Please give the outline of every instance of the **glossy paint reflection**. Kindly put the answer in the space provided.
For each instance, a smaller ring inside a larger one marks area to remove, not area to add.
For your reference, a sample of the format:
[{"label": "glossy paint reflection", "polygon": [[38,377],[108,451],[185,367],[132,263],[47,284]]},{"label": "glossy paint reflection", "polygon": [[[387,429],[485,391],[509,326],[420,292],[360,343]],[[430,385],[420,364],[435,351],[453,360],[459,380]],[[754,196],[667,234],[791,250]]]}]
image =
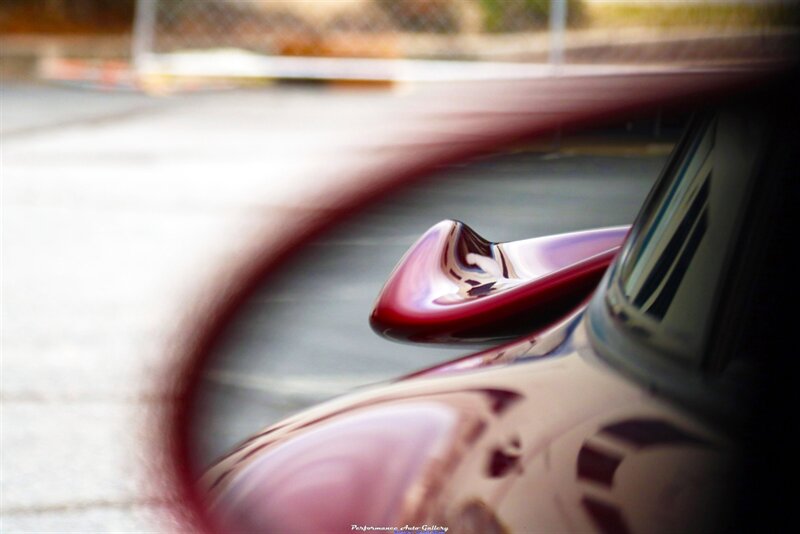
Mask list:
[{"label": "glossy paint reflection", "polygon": [[400,261],[379,295],[371,316],[373,330],[395,340],[432,342],[473,341],[494,341],[511,338],[550,323],[562,316],[590,293],[617,252],[628,231],[627,226],[570,233],[505,243],[489,242],[463,223],[449,220],[438,223],[426,232]]},{"label": "glossy paint reflection", "polygon": [[[453,430],[457,417],[454,411],[440,402],[406,402],[353,411],[348,417],[321,422],[292,441],[263,452],[257,447],[242,456],[237,463],[245,466],[235,471],[226,471],[216,483],[226,487],[211,503],[226,527],[233,525],[250,532],[325,532],[333,525],[386,525],[395,518],[410,480],[420,476],[420,470],[432,461],[445,461],[443,442]],[[391,461],[387,461],[386,454],[392,452]]]},{"label": "glossy paint reflection", "polygon": [[221,531],[350,532],[353,525],[392,526],[434,524],[446,526],[453,532],[519,532],[542,531],[620,532],[681,532],[714,530],[725,496],[724,486],[735,478],[731,468],[736,452],[729,442],[586,355],[588,347],[584,321],[579,318],[548,354],[482,370],[407,378],[392,385],[339,398],[298,415],[253,438],[211,468],[202,482]]},{"label": "glossy paint reflection", "polygon": [[584,314],[586,307],[584,302],[555,323],[538,331],[513,341],[472,354],[446,362],[410,374],[403,378],[445,375],[494,366],[499,366],[555,354],[556,352],[569,350],[569,345],[566,341],[569,335]]}]

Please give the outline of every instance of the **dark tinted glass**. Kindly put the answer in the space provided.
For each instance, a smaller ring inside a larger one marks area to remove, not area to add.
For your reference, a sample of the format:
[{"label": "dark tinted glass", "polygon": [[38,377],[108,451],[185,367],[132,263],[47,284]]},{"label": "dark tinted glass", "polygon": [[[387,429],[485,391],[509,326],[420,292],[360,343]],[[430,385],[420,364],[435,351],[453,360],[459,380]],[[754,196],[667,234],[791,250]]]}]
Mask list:
[{"label": "dark tinted glass", "polygon": [[696,120],[682,151],[649,208],[643,215],[619,272],[619,277],[610,297],[611,304],[624,312],[626,325],[658,349],[683,363],[699,364],[703,357],[703,347],[712,316],[714,301],[727,264],[735,259],[731,257],[737,227],[746,206],[746,198],[765,134],[765,121],[762,114],[755,110],[736,108],[711,113]]}]

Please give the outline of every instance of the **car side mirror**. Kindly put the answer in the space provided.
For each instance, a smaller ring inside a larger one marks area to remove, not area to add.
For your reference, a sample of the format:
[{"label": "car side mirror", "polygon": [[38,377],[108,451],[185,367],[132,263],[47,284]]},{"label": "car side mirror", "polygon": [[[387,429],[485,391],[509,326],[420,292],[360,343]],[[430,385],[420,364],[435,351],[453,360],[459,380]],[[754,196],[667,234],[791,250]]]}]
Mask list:
[{"label": "car side mirror", "polygon": [[629,229],[625,226],[582,231],[504,243],[491,243],[462,222],[446,220],[433,226],[410,248],[397,265],[379,294],[371,315],[371,326],[379,334],[394,340],[437,343],[460,342],[488,342],[516,337],[557,320],[588,297],[619,250]]}]

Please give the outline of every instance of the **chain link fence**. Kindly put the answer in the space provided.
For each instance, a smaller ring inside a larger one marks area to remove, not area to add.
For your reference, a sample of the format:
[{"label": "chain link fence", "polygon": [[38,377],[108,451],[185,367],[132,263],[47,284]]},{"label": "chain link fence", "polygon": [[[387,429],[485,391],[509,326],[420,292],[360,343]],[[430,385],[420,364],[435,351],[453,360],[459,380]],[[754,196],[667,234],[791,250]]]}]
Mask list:
[{"label": "chain link fence", "polygon": [[[224,56],[230,74],[232,62],[243,61],[241,54],[273,58],[418,59],[431,60],[477,60],[482,62],[545,63],[681,63],[773,57],[792,46],[797,24],[796,2],[789,0],[770,0],[750,3],[700,0],[689,2],[604,2],[595,0],[138,0],[133,52],[136,60],[180,54],[216,51],[217,66],[223,61],[220,52],[239,51],[239,57]],[[193,73],[202,71],[195,60]]]},{"label": "chain link fence", "polygon": [[[291,56],[379,58],[467,59],[494,57],[525,59],[525,53],[540,53],[547,48],[547,30],[551,13],[551,0],[284,0],[262,1],[236,0],[155,0],[149,8],[153,10],[149,23],[153,25],[150,51],[156,53],[206,49],[235,48],[268,55]],[[572,25],[580,24],[584,6],[580,0],[556,1],[566,9],[566,20]]]}]

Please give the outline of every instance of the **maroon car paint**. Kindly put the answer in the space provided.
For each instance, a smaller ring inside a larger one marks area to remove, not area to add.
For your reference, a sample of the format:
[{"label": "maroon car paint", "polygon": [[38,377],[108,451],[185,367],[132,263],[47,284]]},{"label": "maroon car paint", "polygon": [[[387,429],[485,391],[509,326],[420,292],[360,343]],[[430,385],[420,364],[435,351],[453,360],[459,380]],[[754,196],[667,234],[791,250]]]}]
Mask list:
[{"label": "maroon car paint", "polygon": [[582,319],[553,355],[467,372],[423,376],[337,399],[297,415],[275,429],[253,438],[212,468],[203,478],[210,508],[231,531],[349,532],[353,524],[379,526],[442,525],[454,532],[550,532],[573,531],[628,532],[702,532],[715,525],[715,513],[725,500],[724,481],[731,478],[737,452],[733,445],[593,359]]},{"label": "maroon car paint", "polygon": [[493,341],[511,338],[553,322],[591,293],[622,244],[629,226],[584,231],[504,243],[490,243],[463,223],[455,221],[442,221],[427,231],[405,255],[396,267],[379,295],[371,315],[371,326],[380,334],[394,339],[426,342]]}]

